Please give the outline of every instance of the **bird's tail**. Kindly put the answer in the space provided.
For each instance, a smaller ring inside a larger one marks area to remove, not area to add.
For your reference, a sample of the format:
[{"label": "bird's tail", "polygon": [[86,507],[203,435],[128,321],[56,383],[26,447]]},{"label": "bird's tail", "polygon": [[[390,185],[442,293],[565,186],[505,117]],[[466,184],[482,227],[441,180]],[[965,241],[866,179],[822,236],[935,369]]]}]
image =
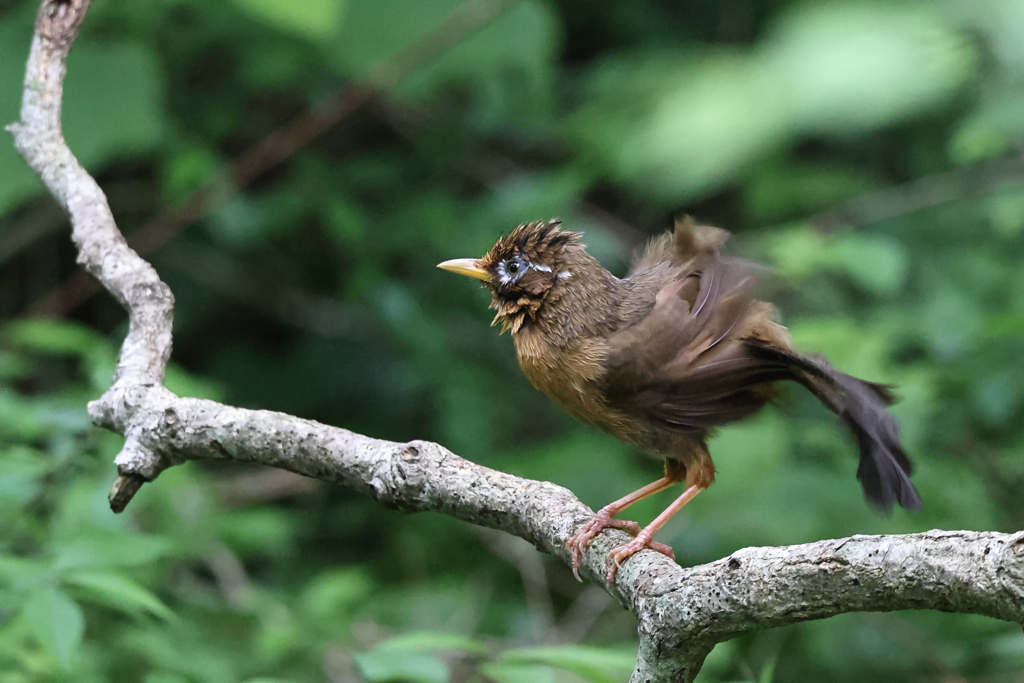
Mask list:
[{"label": "bird's tail", "polygon": [[886,408],[896,401],[888,386],[865,381],[837,371],[824,359],[804,356],[770,346],[753,343],[748,348],[754,355],[789,366],[793,379],[803,385],[842,420],[857,440],[861,452],[857,475],[868,501],[888,512],[895,502],[911,511],[919,510],[922,504],[919,494],[909,478],[913,468],[900,443],[898,424]]}]

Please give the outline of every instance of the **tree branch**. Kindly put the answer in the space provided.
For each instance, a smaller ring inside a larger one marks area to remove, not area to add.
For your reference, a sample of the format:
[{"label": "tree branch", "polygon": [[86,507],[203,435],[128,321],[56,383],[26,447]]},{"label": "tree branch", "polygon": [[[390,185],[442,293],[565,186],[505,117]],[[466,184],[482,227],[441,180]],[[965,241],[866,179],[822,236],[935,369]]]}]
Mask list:
[{"label": "tree branch", "polygon": [[[63,137],[60,120],[66,57],[92,0],[47,0],[41,3],[26,69],[20,122],[7,127],[14,136],[15,146],[69,216],[72,226],[72,239],[79,250],[77,261],[92,275],[129,311],[129,329],[118,359],[112,387],[88,408],[96,422],[127,436],[125,446],[115,462],[128,473],[152,470],[157,454],[144,449],[131,423],[132,406],[149,388],[161,386],[171,349],[173,295],[151,266],[129,247],[117,227],[103,191],[72,154]],[[132,489],[138,490],[139,481],[119,480],[119,501]]]},{"label": "tree branch", "polygon": [[[509,532],[568,562],[567,540],[593,513],[568,490],[553,484],[519,478],[468,462],[437,444],[419,441],[403,444],[379,440],[280,413],[239,409],[204,400],[177,397],[161,385],[170,350],[173,296],[151,266],[130,249],[118,231],[102,191],[67,149],[59,125],[65,59],[89,5],[89,0],[43,0],[27,67],[20,122],[9,127],[20,151],[70,217],[80,262],[127,309],[130,322],[111,389],[88,407],[95,424],[125,435],[125,446],[115,460],[120,475],[110,494],[114,511],[123,509],[143,482],[154,480],[163,469],[190,459],[219,459],[259,463],[359,489],[384,505],[410,511],[435,511],[469,522]],[[644,551],[627,561],[610,591],[638,617],[641,642],[633,682],[692,681],[714,644],[751,631],[854,611],[938,609],[1024,622],[1024,533],[934,531],[900,536],[861,536],[788,547],[744,549],[723,560],[683,569],[658,553]],[[628,538],[622,531],[608,530],[588,545],[581,572],[590,581],[603,585],[610,550]]]}]

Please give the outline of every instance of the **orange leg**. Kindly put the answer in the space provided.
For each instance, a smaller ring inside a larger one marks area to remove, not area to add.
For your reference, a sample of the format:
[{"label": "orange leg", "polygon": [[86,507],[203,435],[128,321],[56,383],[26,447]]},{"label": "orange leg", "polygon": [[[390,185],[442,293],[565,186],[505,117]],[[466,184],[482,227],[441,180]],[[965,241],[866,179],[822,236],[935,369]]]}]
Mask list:
[{"label": "orange leg", "polygon": [[[597,512],[589,522],[581,527],[573,537],[566,542],[571,551],[573,572],[577,580],[582,580],[579,574],[583,551],[588,543],[605,528],[615,528],[622,529],[634,535],[641,533],[637,522],[613,519],[615,515],[632,505],[677,483],[680,479],[666,476],[622,498],[607,505]],[[649,541],[647,546],[674,559],[674,555],[671,548],[663,544]],[[654,526],[653,522],[648,529]],[[653,536],[653,530],[649,536]]]},{"label": "orange leg", "polygon": [[664,553],[674,560],[673,554],[664,552],[660,547],[667,547],[652,540],[655,533],[692,499],[706,488],[695,484],[688,487],[681,496],[668,507],[653,521],[641,531],[637,535],[634,539],[625,545],[613,550],[610,556],[614,562],[605,580],[610,584],[613,583],[622,562],[646,547]]}]

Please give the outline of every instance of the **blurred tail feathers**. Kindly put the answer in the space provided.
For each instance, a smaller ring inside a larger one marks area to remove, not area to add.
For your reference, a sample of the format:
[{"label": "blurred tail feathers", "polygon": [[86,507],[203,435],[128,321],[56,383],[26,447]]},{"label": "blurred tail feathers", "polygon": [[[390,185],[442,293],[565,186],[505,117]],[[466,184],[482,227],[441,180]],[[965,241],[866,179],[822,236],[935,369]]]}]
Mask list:
[{"label": "blurred tail feathers", "polygon": [[754,343],[750,345],[752,354],[768,360],[784,363],[792,368],[793,379],[803,385],[841,419],[857,440],[861,452],[857,475],[868,501],[887,512],[897,503],[905,509],[916,511],[922,507],[921,498],[909,478],[914,469],[900,444],[898,424],[886,408],[896,400],[887,386],[865,381],[837,371],[824,359],[803,356]]}]

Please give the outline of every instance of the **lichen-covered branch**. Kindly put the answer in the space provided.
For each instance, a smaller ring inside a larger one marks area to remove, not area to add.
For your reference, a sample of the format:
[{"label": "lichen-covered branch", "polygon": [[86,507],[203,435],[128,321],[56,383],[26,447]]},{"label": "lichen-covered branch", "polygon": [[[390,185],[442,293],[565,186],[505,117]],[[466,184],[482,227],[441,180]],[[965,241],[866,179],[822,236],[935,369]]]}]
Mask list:
[{"label": "lichen-covered branch", "polygon": [[[644,569],[626,564],[621,572],[627,601],[642,618],[641,633],[651,645],[646,655],[652,669],[685,670],[692,653],[754,630],[775,627],[848,612],[934,609],[951,612],[980,614],[1024,624],[1024,532],[1010,533],[935,530],[916,534],[879,536],[858,536],[787,547],[746,548],[715,562],[674,572],[671,577],[643,577]],[[677,680],[670,677],[637,678],[633,681]],[[641,660],[646,650],[641,643]]]},{"label": "lichen-covered branch", "polygon": [[92,0],[49,0],[41,3],[26,69],[20,121],[7,127],[14,137],[15,146],[71,218],[73,240],[78,248],[78,262],[92,275],[129,311],[129,330],[120,352],[112,387],[89,407],[91,416],[102,425],[126,435],[126,443],[116,462],[126,478],[119,480],[119,488],[138,490],[138,472],[155,472],[156,454],[143,450],[131,423],[134,405],[146,389],[161,385],[171,349],[173,295],[149,263],[138,256],[127,244],[117,227],[103,191],[70,151],[62,135],[61,116],[65,60]]},{"label": "lichen-covered branch", "polygon": [[[9,126],[19,150],[69,215],[80,262],[127,310],[130,322],[111,389],[88,407],[95,424],[125,435],[125,446],[115,461],[120,474],[110,496],[113,509],[122,510],[141,485],[168,467],[192,459],[220,459],[259,463],[359,489],[383,504],[408,511],[433,511],[523,537],[541,550],[569,561],[565,542],[592,513],[570,491],[550,483],[526,480],[476,465],[431,442],[392,443],[279,413],[241,409],[203,400],[177,397],[161,385],[171,346],[173,296],[152,267],[127,246],[115,224],[103,192],[72,155],[61,135],[60,116],[65,60],[90,0],[43,0],[27,66],[20,122]],[[1024,534],[933,531],[904,536],[858,536],[791,547],[747,548],[714,563],[683,569],[658,553],[643,551],[626,562],[611,590],[638,618],[641,643],[633,682],[692,681],[714,644],[747,632],[847,612],[904,609],[938,609],[1024,622]],[[603,584],[610,550],[628,539],[622,531],[606,530],[589,545],[581,572],[589,580]]]}]

